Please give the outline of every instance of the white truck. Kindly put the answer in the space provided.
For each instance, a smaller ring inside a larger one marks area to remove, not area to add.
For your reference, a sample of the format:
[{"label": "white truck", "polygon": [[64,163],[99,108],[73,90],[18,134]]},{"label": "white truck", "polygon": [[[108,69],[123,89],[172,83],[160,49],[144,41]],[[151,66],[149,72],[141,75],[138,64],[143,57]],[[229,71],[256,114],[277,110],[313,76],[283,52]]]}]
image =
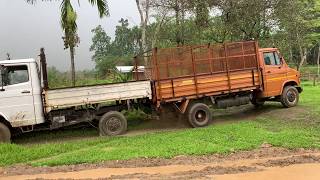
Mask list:
[{"label": "white truck", "polygon": [[72,125],[83,122],[92,122],[99,123],[99,131],[101,135],[116,135],[123,134],[127,128],[127,121],[120,111],[127,109],[130,103],[148,103],[152,97],[150,81],[141,81],[113,84],[81,87],[58,89],[53,89],[43,88],[42,76],[39,70],[40,68],[35,59],[23,59],[21,60],[8,60],[0,61],[1,76],[0,81],[0,142],[9,142],[13,132],[27,132],[39,130],[54,129]]}]

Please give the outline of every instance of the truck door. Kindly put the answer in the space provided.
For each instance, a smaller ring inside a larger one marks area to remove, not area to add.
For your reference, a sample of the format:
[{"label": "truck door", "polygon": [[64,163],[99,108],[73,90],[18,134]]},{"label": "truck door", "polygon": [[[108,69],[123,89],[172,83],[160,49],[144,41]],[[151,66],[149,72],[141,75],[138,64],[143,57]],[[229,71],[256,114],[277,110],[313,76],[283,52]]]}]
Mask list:
[{"label": "truck door", "polygon": [[28,71],[29,63],[14,65],[4,65],[3,71],[1,76],[3,88],[0,92],[0,112],[6,115],[10,122],[13,127],[19,127],[24,126],[31,125],[35,124],[35,120],[34,103],[30,71]]},{"label": "truck door", "polygon": [[275,51],[273,52],[264,52],[263,55],[265,65],[264,72],[264,77],[266,93],[268,97],[271,97],[280,95],[281,93],[282,86],[284,81],[287,77],[287,72],[285,67],[281,61],[279,54]]}]

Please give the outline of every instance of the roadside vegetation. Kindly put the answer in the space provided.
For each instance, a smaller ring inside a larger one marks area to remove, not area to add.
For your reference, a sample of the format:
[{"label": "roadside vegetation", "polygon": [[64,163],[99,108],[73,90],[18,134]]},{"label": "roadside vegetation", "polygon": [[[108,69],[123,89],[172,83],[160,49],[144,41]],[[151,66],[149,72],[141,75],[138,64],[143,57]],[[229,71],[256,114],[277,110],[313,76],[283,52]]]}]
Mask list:
[{"label": "roadside vegetation", "polygon": [[[299,106],[291,109],[283,109],[279,103],[268,103],[262,108],[257,110],[250,108],[244,112],[244,117],[239,117],[239,122],[236,118],[232,118],[237,122],[215,123],[207,128],[199,129],[185,129],[177,131],[168,132],[148,133],[142,135],[118,137],[99,137],[95,130],[88,130],[84,129],[50,132],[39,132],[35,134],[19,137],[15,140],[18,144],[4,144],[0,145],[0,166],[8,166],[21,163],[36,166],[49,166],[66,165],[84,163],[93,163],[111,160],[125,160],[137,158],[170,158],[180,155],[199,155],[219,153],[220,154],[225,154],[237,151],[255,149],[266,143],[278,147],[282,147],[291,149],[302,148],[311,149],[320,148],[320,109],[319,105],[320,99],[320,86],[315,87],[309,82],[303,82],[304,92],[301,97],[301,102]],[[237,113],[237,109],[226,110],[221,110],[221,114],[227,114],[217,118],[221,119],[228,119],[229,113]],[[53,142],[49,140],[67,136],[76,138],[73,140]],[[48,141],[50,143],[31,144],[24,144],[18,145],[20,141],[35,142],[39,142],[39,140],[43,142]],[[220,114],[218,110],[216,114]],[[130,126],[138,126],[134,124]]]},{"label": "roadside vegetation", "polygon": [[[90,50],[93,54],[92,59],[96,65],[93,78],[84,83],[81,79],[82,72],[75,73],[74,65],[76,61],[74,55],[80,42],[77,32],[77,13],[74,8],[77,4],[67,0],[60,0],[61,16],[60,20],[64,34],[63,38],[64,48],[70,50],[71,67],[70,72],[65,74],[69,77],[60,84],[52,84],[51,87],[60,87],[86,85],[92,85],[95,79],[98,83],[111,82],[115,79],[121,80],[122,78],[114,78],[114,70],[116,65],[133,65],[132,58],[137,55],[151,55],[145,52],[155,47],[162,48],[224,42],[250,40],[254,39],[259,42],[260,47],[278,47],[288,63],[300,70],[305,65],[312,65],[310,72],[319,74],[320,72],[317,67],[313,67],[320,64],[320,45],[319,41],[320,33],[319,14],[320,0],[264,0],[240,1],[228,0],[223,1],[201,0],[135,0],[141,21],[139,26],[131,23],[127,18],[120,18],[116,27],[114,34],[109,34],[100,24],[92,30],[92,42]],[[108,0],[89,0],[90,4],[97,7],[100,17],[109,15]],[[33,5],[37,0],[25,0]],[[145,65],[145,61],[138,64]]]}]

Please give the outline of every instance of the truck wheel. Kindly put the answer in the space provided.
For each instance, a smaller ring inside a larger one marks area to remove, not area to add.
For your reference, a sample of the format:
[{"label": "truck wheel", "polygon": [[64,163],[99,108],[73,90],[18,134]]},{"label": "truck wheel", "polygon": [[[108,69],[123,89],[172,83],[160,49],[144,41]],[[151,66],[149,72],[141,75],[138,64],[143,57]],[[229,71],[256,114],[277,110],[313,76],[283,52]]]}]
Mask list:
[{"label": "truck wheel", "polygon": [[297,105],[299,101],[299,93],[297,89],[295,87],[291,86],[286,86],[283,91],[282,95],[281,96],[281,100],[280,100],[283,106],[287,108],[289,108],[293,107]]},{"label": "truck wheel", "polygon": [[112,111],[107,113],[102,116],[99,122],[99,131],[101,136],[115,136],[120,135],[125,133],[127,129],[127,121],[123,114],[119,113],[121,112],[114,111]]},{"label": "truck wheel", "polygon": [[10,143],[11,139],[11,133],[9,128],[4,124],[0,122],[0,143]]},{"label": "truck wheel", "polygon": [[209,108],[206,104],[200,103],[196,103],[192,105],[191,106],[188,112],[188,119],[191,126],[195,128],[208,126],[212,120],[212,116]]}]

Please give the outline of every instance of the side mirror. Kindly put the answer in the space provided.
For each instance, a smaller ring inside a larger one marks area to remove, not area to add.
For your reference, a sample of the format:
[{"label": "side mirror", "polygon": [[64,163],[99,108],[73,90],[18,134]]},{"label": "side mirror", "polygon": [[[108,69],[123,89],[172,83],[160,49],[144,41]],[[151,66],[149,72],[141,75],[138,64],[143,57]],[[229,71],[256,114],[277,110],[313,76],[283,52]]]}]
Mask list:
[{"label": "side mirror", "polygon": [[282,55],[280,58],[280,62],[282,66],[284,63],[284,59]]}]

